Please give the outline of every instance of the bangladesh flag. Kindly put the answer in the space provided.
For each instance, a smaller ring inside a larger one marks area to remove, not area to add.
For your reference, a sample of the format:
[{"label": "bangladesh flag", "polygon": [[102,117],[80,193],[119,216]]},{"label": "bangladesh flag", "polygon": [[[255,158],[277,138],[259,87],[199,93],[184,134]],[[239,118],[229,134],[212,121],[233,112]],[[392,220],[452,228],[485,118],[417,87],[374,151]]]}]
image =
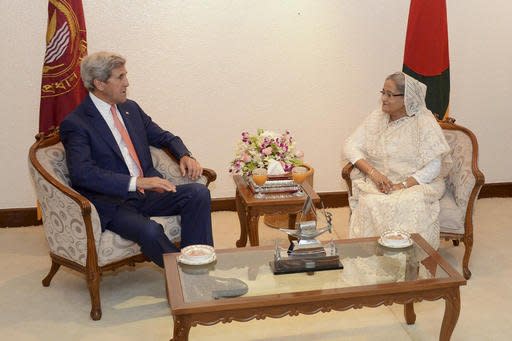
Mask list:
[{"label": "bangladesh flag", "polygon": [[450,79],[446,1],[444,0],[411,0],[410,5],[403,65],[403,72],[427,85],[427,92],[426,101],[427,107],[440,121],[448,117],[449,106]]}]

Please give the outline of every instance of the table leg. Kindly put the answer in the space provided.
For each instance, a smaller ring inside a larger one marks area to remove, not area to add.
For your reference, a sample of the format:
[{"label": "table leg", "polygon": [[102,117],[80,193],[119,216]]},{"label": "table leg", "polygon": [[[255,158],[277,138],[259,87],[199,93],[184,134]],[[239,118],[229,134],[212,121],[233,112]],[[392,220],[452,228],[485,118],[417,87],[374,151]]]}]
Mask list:
[{"label": "table leg", "polygon": [[173,336],[171,340],[172,341],[188,341],[188,337],[191,326],[190,322],[187,319],[183,317],[177,316],[173,316],[174,322],[174,329]]},{"label": "table leg", "polygon": [[248,228],[249,240],[251,246],[259,246],[259,235],[258,231],[259,213],[254,213],[249,211],[247,221]]},{"label": "table leg", "polygon": [[[417,280],[418,276],[419,263],[416,256],[415,250],[414,248],[406,251],[406,259],[405,280],[409,281]],[[414,324],[416,320],[416,315],[414,311],[414,307],[413,302],[404,304],[404,313],[405,319],[407,324],[410,325]]]},{"label": "table leg", "polygon": [[451,290],[448,295],[445,299],[445,311],[440,333],[440,341],[450,340],[453,331],[457,322],[460,312],[460,294],[459,287],[458,287]]},{"label": "table leg", "polygon": [[416,315],[414,311],[414,307],[412,302],[410,303],[408,303],[404,304],[404,311],[405,319],[407,324],[410,325],[414,324],[416,319]]},{"label": "table leg", "polygon": [[243,204],[239,193],[237,189],[236,194],[235,202],[240,224],[240,237],[236,244],[237,247],[245,247],[247,243],[247,226],[248,224],[247,219],[248,219],[247,215],[246,208]]}]

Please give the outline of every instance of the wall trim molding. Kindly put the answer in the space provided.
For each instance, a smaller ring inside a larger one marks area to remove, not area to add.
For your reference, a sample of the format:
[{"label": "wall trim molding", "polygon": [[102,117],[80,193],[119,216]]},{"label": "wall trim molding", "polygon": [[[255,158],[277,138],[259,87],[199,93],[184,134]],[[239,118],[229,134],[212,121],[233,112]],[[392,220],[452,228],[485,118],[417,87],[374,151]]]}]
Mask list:
[{"label": "wall trim molding", "polygon": [[37,211],[36,207],[31,207],[27,208],[18,208],[4,209],[0,209],[0,227],[17,227],[28,226],[39,225],[43,222],[37,219]]},{"label": "wall trim molding", "polygon": [[[41,221],[37,219],[37,214],[36,207],[31,207],[27,208],[20,208],[0,209],[0,227],[16,227],[40,225]],[[494,183],[484,184],[479,194],[478,198],[508,197],[512,197],[512,182],[505,182],[501,183]],[[324,192],[318,193],[325,206],[329,208],[343,207],[348,206],[348,196],[346,191],[338,191],[336,192]],[[235,197],[228,197],[226,198],[217,198],[213,199],[211,204],[212,212],[221,211],[236,211]]]},{"label": "wall trim molding", "polygon": [[212,212],[221,211],[236,211],[236,207],[235,198],[233,197],[226,197],[224,198],[216,198],[212,199],[211,204],[211,210]]},{"label": "wall trim molding", "polygon": [[505,197],[512,197],[512,182],[504,182],[502,183],[494,183],[484,184],[479,194],[478,199],[482,198]]}]

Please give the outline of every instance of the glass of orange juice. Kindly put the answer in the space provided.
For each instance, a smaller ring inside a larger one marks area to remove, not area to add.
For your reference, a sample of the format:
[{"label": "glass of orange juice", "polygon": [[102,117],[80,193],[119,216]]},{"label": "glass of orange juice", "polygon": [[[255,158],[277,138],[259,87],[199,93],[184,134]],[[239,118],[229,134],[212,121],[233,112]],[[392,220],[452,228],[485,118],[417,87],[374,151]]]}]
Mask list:
[{"label": "glass of orange juice", "polygon": [[292,169],[292,178],[295,183],[298,184],[299,188],[297,192],[294,194],[297,196],[303,196],[304,192],[302,188],[302,184],[306,179],[308,171],[309,170],[305,167],[301,166],[297,166]]},{"label": "glass of orange juice", "polygon": [[261,192],[261,186],[263,186],[267,180],[268,177],[267,170],[263,168],[257,168],[252,171],[252,178],[254,182],[256,185],[256,194],[253,196],[258,199],[261,199],[265,197]]}]

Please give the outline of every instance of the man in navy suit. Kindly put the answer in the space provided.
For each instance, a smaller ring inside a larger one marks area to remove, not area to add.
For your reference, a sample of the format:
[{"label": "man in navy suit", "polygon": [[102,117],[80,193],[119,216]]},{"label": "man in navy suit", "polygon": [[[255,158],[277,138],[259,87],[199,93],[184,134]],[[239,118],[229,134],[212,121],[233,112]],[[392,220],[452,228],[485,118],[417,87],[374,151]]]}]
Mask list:
[{"label": "man in navy suit", "polygon": [[162,253],[179,251],[164,233],[162,226],[148,218],[153,216],[181,215],[181,247],[196,244],[213,245],[210,208],[210,193],[205,185],[194,183],[177,186],[165,179],[153,166],[149,145],[168,149],[179,161],[182,176],[187,176],[194,180],[202,174],[202,167],[193,157],[180,138],[160,128],[134,101],[128,100],[126,90],[129,85],[125,66],[126,60],[117,54],[106,52],[98,52],[85,57],[81,65],[81,76],[89,94],[79,106],[64,119],[60,126],[61,139],[66,151],[66,159],[73,188],[89,199],[95,206],[99,214],[103,231],[107,229],[139,244],[143,253],[159,266],[163,267]]}]

